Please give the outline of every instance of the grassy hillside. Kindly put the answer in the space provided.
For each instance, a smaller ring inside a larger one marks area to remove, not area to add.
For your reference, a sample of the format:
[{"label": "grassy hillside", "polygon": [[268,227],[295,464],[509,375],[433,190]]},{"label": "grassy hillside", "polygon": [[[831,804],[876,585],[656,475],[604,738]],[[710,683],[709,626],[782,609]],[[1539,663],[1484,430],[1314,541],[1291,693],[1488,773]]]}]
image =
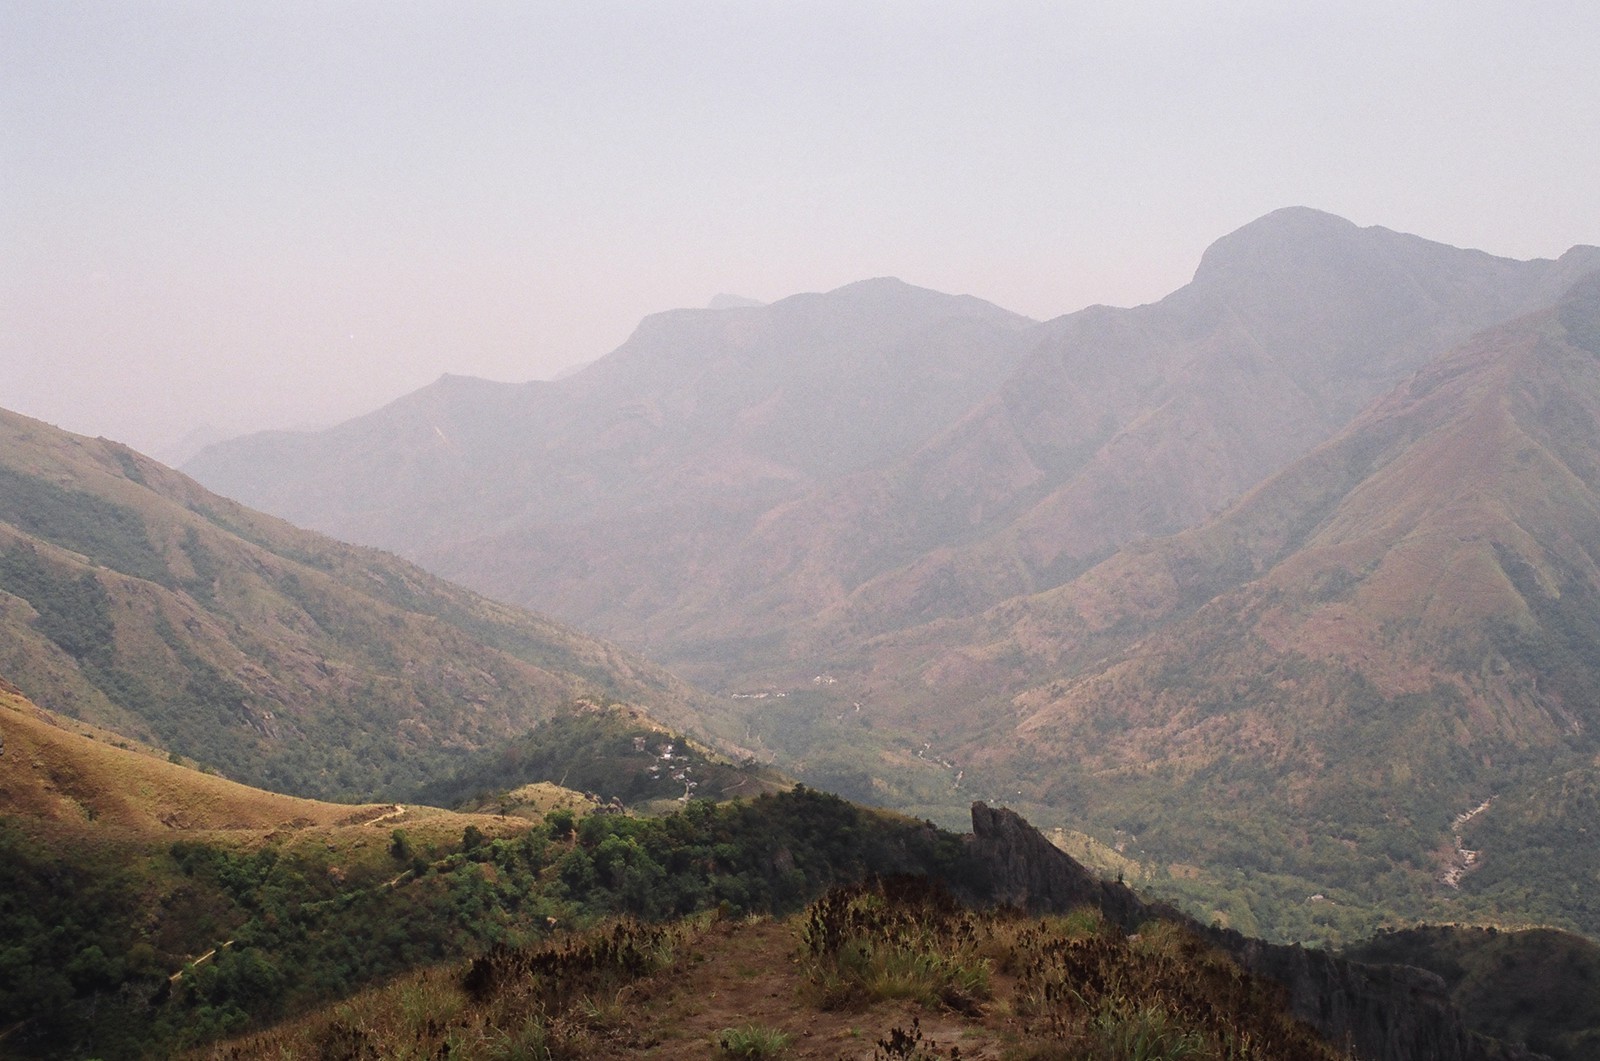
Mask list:
[{"label": "grassy hillside", "polygon": [[262,791],[169,762],[165,753],[104,730],[43,711],[0,680],[0,727],[5,769],[0,772],[0,808],[16,827],[74,830],[90,826],[161,835],[170,830],[262,830],[292,823],[294,828],[325,827],[370,818],[392,810],[390,805],[357,805],[326,803]]},{"label": "grassy hillside", "polygon": [[688,728],[716,706],[661,670],[606,644],[451,586],[387,554],[343,545],[250,511],[115,443],[76,436],[0,411],[0,673],[43,706],[147,742],[262,788],[326,798],[399,798],[470,754],[521,732],[577,697],[640,704],[670,724]]},{"label": "grassy hillside", "polygon": [[[426,874],[460,847],[469,828],[486,843],[518,834],[528,823],[395,804],[339,805],[262,791],[169,762],[156,751],[115,734],[44,711],[9,688],[0,691],[0,1049],[7,1056],[138,1056],[185,1035],[211,1035],[320,991],[343,991],[383,971],[451,953],[482,929],[460,926],[438,917],[449,890],[425,885],[403,900],[401,849]],[[240,1000],[230,1006],[199,986],[234,975]],[[388,950],[372,946],[376,908],[400,934]],[[316,938],[331,931],[342,939],[332,953]],[[285,968],[308,978],[291,985]],[[569,793],[571,806],[582,809],[582,797]]]}]

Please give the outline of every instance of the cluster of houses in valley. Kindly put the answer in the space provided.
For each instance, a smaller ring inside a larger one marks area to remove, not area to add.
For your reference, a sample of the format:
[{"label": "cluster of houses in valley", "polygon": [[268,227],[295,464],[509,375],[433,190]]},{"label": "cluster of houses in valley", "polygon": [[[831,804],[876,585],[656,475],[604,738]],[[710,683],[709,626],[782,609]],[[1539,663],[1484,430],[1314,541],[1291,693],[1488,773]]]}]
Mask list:
[{"label": "cluster of houses in valley", "polygon": [[[673,760],[688,758],[677,754],[674,742],[665,742],[657,746],[653,754],[656,761],[647,769],[651,776],[657,779],[669,778],[684,785],[684,793],[677,798],[679,803],[687,803],[692,797],[694,789],[698,787],[698,782],[691,777],[692,765],[686,763],[674,772]],[[648,753],[648,737],[636,736],[633,740],[635,752]]]}]

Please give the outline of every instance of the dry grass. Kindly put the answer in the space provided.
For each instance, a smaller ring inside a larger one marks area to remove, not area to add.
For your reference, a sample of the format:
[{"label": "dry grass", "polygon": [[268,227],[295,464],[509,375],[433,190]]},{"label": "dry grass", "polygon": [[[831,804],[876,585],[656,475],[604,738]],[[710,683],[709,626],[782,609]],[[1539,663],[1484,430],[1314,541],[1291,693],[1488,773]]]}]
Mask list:
[{"label": "dry grass", "polygon": [[[455,846],[469,824],[491,839],[527,829],[528,820],[485,814],[465,814],[414,805],[329,803],[268,792],[166,761],[159,752],[93,726],[47,712],[12,690],[0,688],[0,735],[5,741],[0,773],[0,812],[26,831],[135,840],[201,837],[247,846],[260,843],[309,844],[340,849],[342,859],[385,861],[392,832],[399,827],[423,850]],[[583,799],[579,795],[547,785],[551,801]]]},{"label": "dry grass", "polygon": [[[662,929],[622,922],[558,941],[413,975],[273,1031],[211,1048],[199,1056],[217,1059],[304,1057],[353,1058],[702,1058],[775,1055],[800,1061],[960,1058],[966,1061],[1211,1058],[1220,1061],[1332,1061],[1340,1055],[1283,1012],[1281,992],[1254,979],[1176,924],[1152,923],[1129,937],[1091,910],[1042,919],[964,909],[922,888],[894,885],[845,889],[789,921],[695,919]],[[818,975],[845,985],[848,1006],[818,993]],[[981,970],[981,985],[962,977]]]},{"label": "dry grass", "polygon": [[456,968],[438,968],[415,974],[269,1032],[206,1049],[197,1056],[219,1059],[317,1057],[340,1059],[448,1057],[468,1061],[613,1056],[635,1038],[629,1019],[638,1015],[622,1001],[628,986],[672,966],[680,948],[702,935],[709,922],[702,918],[659,927],[622,920],[564,939],[520,949],[501,949]]},{"label": "dry grass", "polygon": [[62,824],[93,823],[144,832],[182,830],[257,830],[289,825],[335,826],[357,814],[376,816],[392,808],[376,805],[360,807],[309,800],[266,792],[165,761],[152,750],[96,727],[60,718],[14,693],[0,693],[0,733],[4,734],[6,770],[0,774],[0,809],[13,816]]}]

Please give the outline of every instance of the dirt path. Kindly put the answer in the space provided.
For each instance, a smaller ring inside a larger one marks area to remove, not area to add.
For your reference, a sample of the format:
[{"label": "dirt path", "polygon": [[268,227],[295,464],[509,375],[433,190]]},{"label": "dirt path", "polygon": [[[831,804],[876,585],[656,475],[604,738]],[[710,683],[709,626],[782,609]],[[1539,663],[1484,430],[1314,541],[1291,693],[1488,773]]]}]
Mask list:
[{"label": "dirt path", "polygon": [[880,1040],[897,1027],[910,1031],[917,1017],[925,1045],[937,1040],[940,1056],[948,1056],[949,1047],[958,1045],[963,1061],[989,1061],[1000,1057],[998,1022],[987,1016],[973,1020],[925,1010],[915,1003],[895,1001],[851,1011],[820,1011],[810,1004],[796,1004],[808,990],[793,928],[767,920],[714,925],[699,941],[686,947],[672,969],[626,989],[618,999],[624,1012],[648,1007],[653,1016],[648,1028],[625,1020],[628,1028],[607,1056],[618,1058],[718,1059],[726,1056],[716,1047],[722,1030],[750,1025],[778,1029],[792,1035],[791,1046],[780,1056],[791,1061],[870,1061]]},{"label": "dirt path", "polygon": [[406,809],[403,805],[395,804],[392,809],[369,820],[366,824],[376,824],[385,821],[395,819],[401,817],[406,814]]}]

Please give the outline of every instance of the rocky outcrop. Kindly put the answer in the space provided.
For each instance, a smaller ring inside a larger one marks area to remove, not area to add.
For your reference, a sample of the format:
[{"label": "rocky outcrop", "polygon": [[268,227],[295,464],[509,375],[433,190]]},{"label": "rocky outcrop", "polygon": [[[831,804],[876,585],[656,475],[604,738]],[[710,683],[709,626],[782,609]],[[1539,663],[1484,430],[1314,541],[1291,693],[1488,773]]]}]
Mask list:
[{"label": "rocky outcrop", "polygon": [[[972,805],[973,836],[972,851],[978,863],[987,870],[992,901],[1033,913],[1062,912],[1087,905],[1098,908],[1107,919],[1130,931],[1153,915],[1156,908],[1142,900],[1123,884],[1103,881],[1048,841],[1039,831],[1014,811],[977,802]],[[1163,907],[1162,912],[1174,917],[1182,916]]]},{"label": "rocky outcrop", "polygon": [[1320,950],[1268,943],[1226,930],[1209,928],[1167,906],[1145,902],[1123,884],[1103,881],[1049,842],[1039,831],[1013,811],[974,803],[971,851],[988,876],[987,889],[995,901],[1035,913],[1062,912],[1086,905],[1095,906],[1110,921],[1129,931],[1154,918],[1180,921],[1209,938],[1249,970],[1284,987],[1292,1013],[1363,1061],[1537,1061],[1541,1056],[1470,1032],[1449,1000],[1444,982],[1432,973],[1405,966],[1363,964],[1342,959]]}]

